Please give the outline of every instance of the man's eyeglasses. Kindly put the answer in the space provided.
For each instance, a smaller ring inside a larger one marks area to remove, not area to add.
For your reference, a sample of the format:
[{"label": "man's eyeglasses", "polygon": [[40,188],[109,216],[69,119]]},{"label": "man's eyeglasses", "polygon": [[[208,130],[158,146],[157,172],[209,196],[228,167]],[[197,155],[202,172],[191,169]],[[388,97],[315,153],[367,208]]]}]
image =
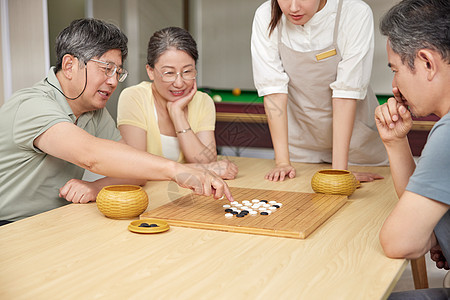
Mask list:
[{"label": "man's eyeglasses", "polygon": [[112,77],[117,74],[117,78],[119,82],[123,82],[126,78],[129,72],[122,68],[111,62],[104,62],[99,60],[91,59],[89,60],[92,61],[103,64],[104,66],[105,74],[106,76],[111,77]]},{"label": "man's eyeglasses", "polygon": [[197,73],[196,69],[192,68],[193,69],[187,69],[180,72],[176,72],[170,71],[161,72],[155,68],[158,72],[162,78],[162,81],[165,82],[170,83],[175,82],[179,74],[184,80],[194,80],[196,77]]}]

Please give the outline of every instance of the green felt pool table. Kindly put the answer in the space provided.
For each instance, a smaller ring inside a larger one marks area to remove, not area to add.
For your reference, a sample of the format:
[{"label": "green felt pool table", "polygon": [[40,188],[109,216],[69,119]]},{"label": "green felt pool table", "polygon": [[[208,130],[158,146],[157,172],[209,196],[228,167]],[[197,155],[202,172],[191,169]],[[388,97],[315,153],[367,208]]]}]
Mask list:
[{"label": "green felt pool table", "polygon": [[[246,147],[252,147],[273,148],[264,108],[263,101],[263,97],[258,97],[256,90],[241,90],[240,95],[234,95],[231,89],[217,89],[205,87],[198,89],[207,93],[214,99],[220,96],[220,102],[215,101],[216,111],[216,128],[215,133],[217,146]],[[435,115],[424,118],[414,119],[413,124],[413,128],[408,136],[413,155],[419,156],[425,143],[430,129],[438,119]],[[380,104],[385,103],[391,95],[376,95]]]},{"label": "green felt pool table", "polygon": [[241,90],[241,92],[238,96],[233,94],[232,90],[220,89],[202,88],[198,89],[207,93],[212,97],[218,94],[221,98],[221,102],[226,103],[239,103],[243,104],[247,103],[252,104],[263,104],[263,97],[258,97],[256,90]]},{"label": "green felt pool table", "polygon": [[[263,104],[263,97],[259,97],[256,90],[240,90],[240,95],[234,95],[232,90],[222,89],[202,88],[198,89],[208,94],[212,97],[216,96],[220,96],[221,101],[216,103],[221,103],[228,104],[232,103],[247,104]],[[378,100],[380,104],[385,103],[390,96],[391,95],[377,95]]]}]

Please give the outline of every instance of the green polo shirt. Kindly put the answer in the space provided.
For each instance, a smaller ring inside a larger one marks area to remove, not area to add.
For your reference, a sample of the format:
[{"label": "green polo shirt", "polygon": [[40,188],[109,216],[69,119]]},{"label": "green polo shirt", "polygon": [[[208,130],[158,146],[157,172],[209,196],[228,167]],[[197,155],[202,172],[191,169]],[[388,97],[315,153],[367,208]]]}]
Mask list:
[{"label": "green polo shirt", "polygon": [[[84,169],[66,161],[54,157],[42,152],[33,145],[34,140],[40,135],[55,124],[62,122],[75,122],[76,118],[71,109],[65,97],[48,83],[49,82],[61,89],[60,85],[52,67],[47,78],[48,82],[44,79],[33,86],[16,92],[0,109],[0,220],[7,220],[14,221],[56,208],[69,203],[64,199],[59,197],[59,189],[70,179],[82,179]],[[77,126],[94,136],[117,141],[122,139],[114,121],[106,109],[107,108],[83,114],[78,118]]]}]

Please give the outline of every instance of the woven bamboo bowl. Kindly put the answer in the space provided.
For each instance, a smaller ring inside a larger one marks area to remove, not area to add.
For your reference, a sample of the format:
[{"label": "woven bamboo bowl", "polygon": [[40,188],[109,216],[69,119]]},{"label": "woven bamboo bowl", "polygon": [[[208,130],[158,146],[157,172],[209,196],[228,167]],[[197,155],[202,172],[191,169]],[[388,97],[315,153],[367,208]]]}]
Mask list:
[{"label": "woven bamboo bowl", "polygon": [[319,193],[338,195],[345,195],[350,196],[354,192],[358,185],[358,182],[355,177],[351,172],[346,170],[330,169],[325,169],[316,172],[313,176],[311,180],[311,185],[314,192]]},{"label": "woven bamboo bowl", "polygon": [[145,191],[140,186],[132,185],[111,185],[103,188],[99,193],[96,200],[99,211],[107,217],[117,219],[130,219],[138,216],[144,212],[148,205],[148,197]]}]

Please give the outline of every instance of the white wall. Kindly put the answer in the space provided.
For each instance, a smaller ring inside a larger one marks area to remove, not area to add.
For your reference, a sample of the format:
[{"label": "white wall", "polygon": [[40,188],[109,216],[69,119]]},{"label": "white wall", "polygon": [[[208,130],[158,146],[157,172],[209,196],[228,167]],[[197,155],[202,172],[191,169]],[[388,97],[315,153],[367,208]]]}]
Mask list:
[{"label": "white wall", "polygon": [[[4,63],[5,56],[3,47],[8,51],[6,47],[10,43],[6,41],[9,39],[6,29],[8,28],[7,23],[6,6],[6,0],[1,0],[0,3],[0,92],[0,107],[5,101],[5,96],[11,92],[9,91],[5,91],[5,87],[4,78],[5,72],[8,72],[9,68],[6,67]],[[9,86],[11,84],[6,84]],[[8,60],[9,62],[9,57]]]},{"label": "white wall", "polygon": [[11,94],[19,89],[30,86],[43,78],[47,73],[49,66],[49,59],[46,0],[1,0],[1,14],[2,18],[1,22],[2,42],[2,66],[4,67],[2,79],[2,92],[3,100],[7,101]]},{"label": "white wall", "polygon": [[392,94],[392,82],[393,74],[387,66],[388,63],[386,51],[386,38],[380,34],[379,27],[379,23],[382,16],[395,4],[399,2],[399,0],[365,0],[365,2],[371,6],[374,15],[375,31],[375,44],[374,61],[372,71],[371,84],[373,89],[376,94]]},{"label": "white wall", "polygon": [[217,0],[191,0],[191,7],[190,11],[193,15],[191,19],[191,31],[199,46],[199,53],[200,55],[198,67],[199,71],[199,86],[215,88],[231,89],[237,87],[244,89],[254,89],[251,64],[250,41],[253,16],[258,6],[262,4],[266,0],[229,0],[225,1]]},{"label": "white wall", "polygon": [[114,119],[116,119],[117,112],[117,103],[120,92],[126,87],[137,84],[144,80],[149,80],[146,71],[145,67],[147,59],[147,46],[150,36],[156,31],[168,26],[183,27],[183,11],[182,0],[161,0],[157,1],[139,0],[89,0],[93,4],[92,10],[93,16],[113,23],[121,28],[128,37],[128,48],[129,52],[127,60],[124,65],[129,72],[129,75],[124,83],[119,83],[118,87],[108,102],[107,107]]}]

